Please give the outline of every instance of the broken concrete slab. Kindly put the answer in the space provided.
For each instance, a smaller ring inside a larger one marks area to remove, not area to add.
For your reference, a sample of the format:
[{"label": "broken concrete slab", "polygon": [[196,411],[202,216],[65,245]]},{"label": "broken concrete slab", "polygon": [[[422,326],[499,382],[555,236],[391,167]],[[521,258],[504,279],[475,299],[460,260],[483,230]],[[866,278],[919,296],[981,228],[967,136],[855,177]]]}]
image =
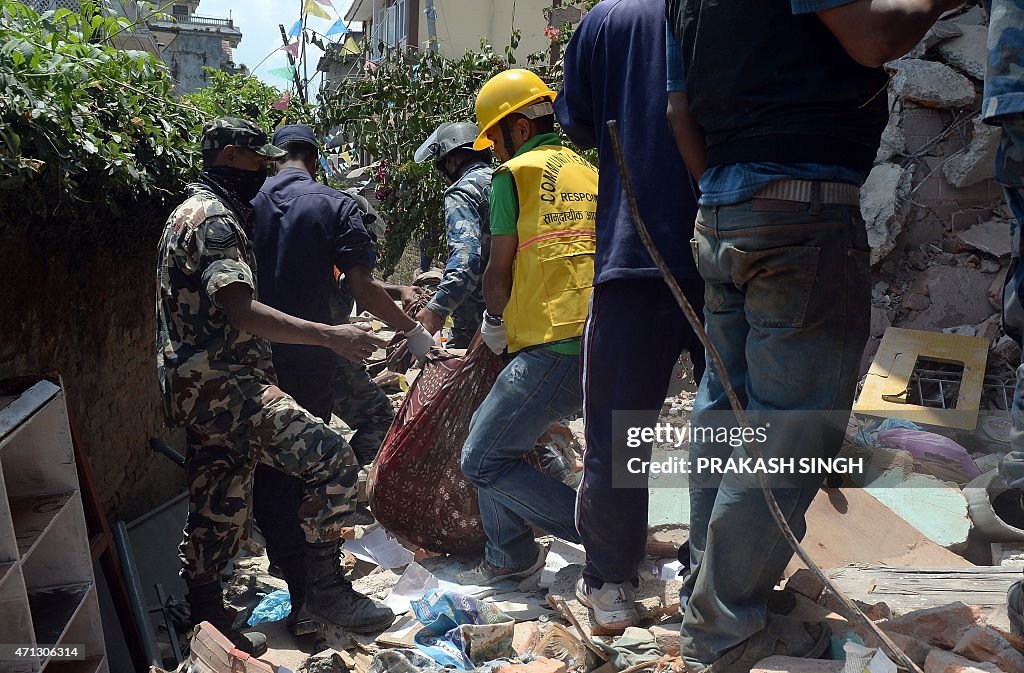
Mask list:
[{"label": "broken concrete slab", "polygon": [[663,655],[672,656],[677,656],[680,651],[679,642],[681,623],[673,623],[675,624],[651,626],[649,630],[654,637]]},{"label": "broken concrete slab", "polygon": [[1000,258],[1009,256],[1011,252],[1010,223],[999,220],[991,220],[974,226],[956,235],[965,245],[972,248]]},{"label": "broken concrete slab", "polygon": [[895,70],[891,84],[893,89],[900,98],[931,108],[959,108],[971,106],[976,98],[976,90],[972,81],[946,64],[918,59],[904,58],[886,65],[887,69]]},{"label": "broken concrete slab", "polygon": [[1024,671],[1024,655],[1017,651],[1009,641],[998,632],[990,628],[974,628],[965,633],[953,648],[953,652],[973,661],[990,663],[1005,671]]},{"label": "broken concrete slab", "polygon": [[817,576],[808,569],[802,567],[786,581],[785,587],[787,591],[792,591],[813,601],[817,601],[821,596],[825,588],[825,586]]},{"label": "broken concrete slab", "polygon": [[935,649],[929,653],[925,664],[924,673],[1006,673],[993,664],[974,662],[951,652]]},{"label": "broken concrete slab", "polygon": [[508,664],[500,666],[495,670],[495,673],[566,673],[567,667],[565,663],[552,659],[542,657],[525,664]]},{"label": "broken concrete slab", "polygon": [[889,162],[895,157],[902,155],[906,152],[906,134],[902,125],[902,116],[896,110],[890,114],[889,120],[882,134],[878,151],[874,163],[877,164]]},{"label": "broken concrete slab", "polygon": [[897,237],[902,230],[910,207],[909,196],[912,182],[914,167],[905,168],[893,163],[883,163],[873,167],[860,193],[860,209],[867,228],[868,240],[871,250],[870,262],[873,267],[883,259],[894,249]]},{"label": "broken concrete slab", "polygon": [[961,26],[976,25],[988,25],[988,13],[982,7],[974,6],[967,11],[953,19],[956,24]]},{"label": "broken concrete slab", "polygon": [[973,136],[966,148],[943,163],[943,173],[950,184],[957,188],[964,188],[994,177],[996,156],[1001,135],[1000,128],[984,124],[979,117],[973,120]]},{"label": "broken concrete slab", "polygon": [[953,551],[965,549],[972,526],[967,499],[959,488],[930,475],[912,474],[901,485],[883,484],[864,488],[868,493],[935,543]]},{"label": "broken concrete slab", "polygon": [[817,659],[808,659],[782,656],[776,655],[760,661],[751,669],[751,673],[842,673],[846,662]]},{"label": "broken concrete slab", "polygon": [[919,292],[926,288],[930,302],[926,309],[902,327],[924,330],[967,324],[978,324],[989,317],[991,310],[985,299],[988,295],[991,277],[968,268],[957,266],[932,266],[923,272],[915,286],[915,291]]},{"label": "broken concrete slab", "polygon": [[886,632],[900,633],[927,643],[935,648],[952,649],[968,631],[981,625],[983,621],[982,611],[979,607],[958,602],[933,608],[914,611],[887,621],[881,624],[881,628]]},{"label": "broken concrete slab", "polygon": [[924,668],[928,655],[933,648],[927,643],[916,638],[900,633],[892,632],[886,634],[893,642],[902,651],[918,666]]},{"label": "broken concrete slab", "polygon": [[973,78],[980,81],[984,80],[987,63],[987,41],[988,31],[987,26],[979,25],[971,25],[960,23],[959,28],[963,34],[940,42],[937,46],[937,51],[946,62]]},{"label": "broken concrete slab", "polygon": [[936,22],[927,32],[921,40],[904,58],[919,59],[923,57],[927,51],[944,40],[962,35],[962,31],[959,25],[952,21],[947,20]]},{"label": "broken concrete slab", "polygon": [[870,332],[871,336],[876,337],[880,337],[884,335],[886,329],[892,325],[894,314],[894,310],[873,306],[871,309]]}]

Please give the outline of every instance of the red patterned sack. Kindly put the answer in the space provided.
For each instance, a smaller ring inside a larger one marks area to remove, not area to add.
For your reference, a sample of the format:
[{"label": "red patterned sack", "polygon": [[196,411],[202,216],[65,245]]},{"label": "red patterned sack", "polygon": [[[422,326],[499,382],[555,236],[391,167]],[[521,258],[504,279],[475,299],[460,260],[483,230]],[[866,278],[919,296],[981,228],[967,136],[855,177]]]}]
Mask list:
[{"label": "red patterned sack", "polygon": [[394,535],[437,553],[466,554],[482,552],[486,538],[480,521],[478,497],[475,487],[463,476],[459,464],[461,452],[468,433],[470,419],[490,390],[503,367],[502,360],[481,342],[477,342],[464,356],[431,353],[401,406],[370,473],[367,486],[370,507],[377,521]]}]

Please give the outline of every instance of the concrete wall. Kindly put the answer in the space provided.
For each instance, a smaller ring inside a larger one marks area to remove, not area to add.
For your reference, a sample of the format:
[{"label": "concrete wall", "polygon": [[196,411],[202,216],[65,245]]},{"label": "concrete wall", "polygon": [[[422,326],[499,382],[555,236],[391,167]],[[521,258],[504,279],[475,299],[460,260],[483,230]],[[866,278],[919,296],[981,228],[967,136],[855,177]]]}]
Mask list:
[{"label": "concrete wall", "polygon": [[162,53],[162,57],[167,64],[171,74],[177,84],[177,92],[182,95],[207,86],[208,82],[203,67],[222,69],[229,63],[229,56],[223,46],[224,37],[214,32],[192,32],[182,30],[173,38]]},{"label": "concrete wall", "polygon": [[56,371],[63,376],[69,410],[77,424],[80,439],[91,461],[99,493],[107,511],[128,520],[146,511],[184,489],[184,471],[150,450],[147,442],[154,436],[163,436],[180,447],[180,438],[162,428],[162,414],[155,376],[154,305],[155,241],[136,255],[114,257],[108,253],[43,252],[19,234],[6,231],[0,241],[0,264],[4,280],[0,294],[0,379]]}]

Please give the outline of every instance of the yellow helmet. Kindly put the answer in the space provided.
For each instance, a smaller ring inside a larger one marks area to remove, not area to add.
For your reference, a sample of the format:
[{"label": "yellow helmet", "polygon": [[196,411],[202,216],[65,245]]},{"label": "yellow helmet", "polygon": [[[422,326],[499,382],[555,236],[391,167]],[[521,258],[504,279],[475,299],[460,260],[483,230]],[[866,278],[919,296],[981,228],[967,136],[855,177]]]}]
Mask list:
[{"label": "yellow helmet", "polygon": [[522,69],[509,69],[494,76],[484,84],[477,96],[475,106],[477,123],[481,130],[473,146],[474,150],[484,150],[494,145],[486,136],[487,131],[511,113],[519,111],[536,103],[544,101],[550,104],[555,99],[556,93],[552,90],[533,72]]}]

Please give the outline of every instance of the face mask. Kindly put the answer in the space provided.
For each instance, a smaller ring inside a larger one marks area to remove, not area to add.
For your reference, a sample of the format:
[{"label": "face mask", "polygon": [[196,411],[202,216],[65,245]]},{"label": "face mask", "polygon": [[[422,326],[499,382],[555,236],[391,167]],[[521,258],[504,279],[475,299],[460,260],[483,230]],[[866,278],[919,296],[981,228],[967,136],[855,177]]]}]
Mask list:
[{"label": "face mask", "polygon": [[266,171],[262,169],[251,171],[225,166],[215,166],[204,169],[205,173],[225,188],[233,192],[247,204],[256,196],[266,179]]}]

